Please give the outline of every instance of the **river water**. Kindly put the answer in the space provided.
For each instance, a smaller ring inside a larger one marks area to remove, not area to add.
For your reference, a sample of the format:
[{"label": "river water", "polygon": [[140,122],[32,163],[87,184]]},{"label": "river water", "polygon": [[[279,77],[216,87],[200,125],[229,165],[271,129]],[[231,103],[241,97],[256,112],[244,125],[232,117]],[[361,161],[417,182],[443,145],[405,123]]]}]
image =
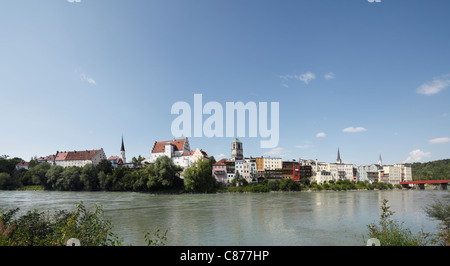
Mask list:
[{"label": "river water", "polygon": [[437,233],[439,222],[428,217],[424,211],[424,207],[434,203],[437,199],[448,200],[449,191],[429,190],[394,190],[389,191],[296,192],[244,193],[162,195],[127,192],[69,192],[35,191],[0,191],[0,209],[19,208],[23,212],[33,209],[45,211],[59,209],[74,209],[76,205],[82,201],[89,208],[98,205],[104,209],[106,218],[110,219],[113,225],[113,230],[122,240],[124,245],[145,245],[144,235],[147,231],[154,232],[155,228],[168,229],[166,245],[193,246],[283,246],[291,245],[332,246],[364,245],[368,238],[367,224],[379,221],[381,200],[387,199],[394,213],[393,219],[404,222],[404,228],[410,228],[415,234],[423,228],[424,232]]}]

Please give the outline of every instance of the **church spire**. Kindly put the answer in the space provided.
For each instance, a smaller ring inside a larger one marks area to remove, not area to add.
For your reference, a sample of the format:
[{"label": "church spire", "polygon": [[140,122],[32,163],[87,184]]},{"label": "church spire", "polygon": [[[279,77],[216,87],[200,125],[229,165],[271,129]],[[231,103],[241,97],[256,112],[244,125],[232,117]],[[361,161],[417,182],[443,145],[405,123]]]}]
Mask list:
[{"label": "church spire", "polygon": [[340,157],[340,152],[338,147],[338,149],[336,163],[341,164],[342,164],[342,161]]},{"label": "church spire", "polygon": [[378,163],[379,166],[382,166],[382,161],[381,154],[380,152]]},{"label": "church spire", "polygon": [[122,159],[122,162],[125,163],[126,163],[125,149],[124,146],[123,135],[122,137],[122,141],[120,153],[120,159]]},{"label": "church spire", "polygon": [[122,135],[122,139],[121,150],[119,151],[125,151],[124,144],[123,137]]}]

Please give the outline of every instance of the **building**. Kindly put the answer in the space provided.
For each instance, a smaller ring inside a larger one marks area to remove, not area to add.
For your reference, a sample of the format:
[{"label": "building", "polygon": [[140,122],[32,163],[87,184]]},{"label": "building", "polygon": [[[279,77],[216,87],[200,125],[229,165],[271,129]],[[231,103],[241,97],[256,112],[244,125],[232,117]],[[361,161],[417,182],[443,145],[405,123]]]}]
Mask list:
[{"label": "building", "polygon": [[50,164],[51,165],[55,165],[55,161],[56,155],[47,155],[49,156],[41,157],[37,158],[36,161],[37,163],[41,163],[46,162]]},{"label": "building", "polygon": [[227,160],[226,163],[227,180],[229,182],[230,182],[234,179],[235,175],[235,161],[233,160]]},{"label": "building", "polygon": [[298,162],[294,161],[283,161],[282,164],[282,178],[285,179],[292,179],[299,182],[300,180],[300,175],[299,171],[300,169],[300,165]]},{"label": "building", "polygon": [[412,173],[411,168],[412,167],[401,164],[396,164],[392,165],[387,165],[382,167],[382,170],[379,171],[379,180],[380,182],[389,183],[394,185],[399,183],[400,182],[412,181]]},{"label": "building", "polygon": [[227,159],[222,159],[212,165],[212,173],[217,182],[220,183],[227,184],[228,179],[227,172]]},{"label": "building", "polygon": [[256,157],[255,159],[257,167],[257,171],[259,172],[263,172],[264,170],[264,158],[262,157]]},{"label": "building", "polygon": [[343,163],[341,157],[339,148],[338,147],[337,158],[335,163],[325,163],[316,161],[308,160],[303,160],[302,164],[310,165],[313,172],[311,181],[315,181],[319,184],[323,184],[325,182],[341,180],[347,179],[356,182],[357,178],[357,170],[353,164]]},{"label": "building", "polygon": [[234,142],[232,142],[231,157],[232,158],[236,160],[241,160],[244,158],[243,153],[243,144],[240,140],[236,138]]},{"label": "building", "polygon": [[67,152],[61,152],[57,151],[55,158],[55,165],[59,165],[63,167],[67,167],[72,166],[82,167],[87,164],[97,165],[101,160],[106,159],[106,156],[102,148],[98,150],[73,151]]},{"label": "building", "polygon": [[264,170],[273,170],[282,169],[282,158],[272,157],[264,157]]},{"label": "building", "polygon": [[244,158],[240,160],[235,160],[235,173],[239,172],[239,173],[242,177],[246,179],[246,181],[250,183],[254,183],[257,182],[256,176],[257,170],[256,158]]},{"label": "building", "polygon": [[191,151],[190,165],[200,160],[207,159],[209,159],[209,155],[204,151],[201,149],[197,148],[195,151]]},{"label": "building", "polygon": [[155,141],[151,153],[150,157],[143,161],[149,163],[155,163],[156,159],[162,156],[166,156],[172,159],[175,165],[185,168],[190,166],[190,160],[191,152],[189,144],[188,137],[183,139],[175,139],[167,141]]},{"label": "building", "polygon": [[209,158],[209,156],[206,152],[202,150],[197,148],[195,151],[191,151],[189,142],[187,137],[183,139],[175,139],[167,141],[155,141],[151,153],[150,157],[145,160],[144,159],[144,163],[155,163],[156,159],[162,156],[166,156],[172,159],[173,163],[183,168],[187,168],[201,158]]},{"label": "building", "polygon": [[132,168],[135,166],[134,163],[127,163],[126,159],[124,143],[123,137],[122,135],[122,139],[120,152],[120,156],[110,156],[107,160],[111,162],[113,168],[121,167],[125,167]]},{"label": "building", "polygon": [[379,164],[373,164],[371,165],[361,166],[357,166],[357,181],[360,182],[369,181],[370,183],[377,182],[378,182],[379,174],[379,170],[382,169]]},{"label": "building", "polygon": [[29,164],[29,162],[24,161],[20,161],[22,162],[17,163],[15,167],[16,169],[17,170],[24,169],[28,170]]}]

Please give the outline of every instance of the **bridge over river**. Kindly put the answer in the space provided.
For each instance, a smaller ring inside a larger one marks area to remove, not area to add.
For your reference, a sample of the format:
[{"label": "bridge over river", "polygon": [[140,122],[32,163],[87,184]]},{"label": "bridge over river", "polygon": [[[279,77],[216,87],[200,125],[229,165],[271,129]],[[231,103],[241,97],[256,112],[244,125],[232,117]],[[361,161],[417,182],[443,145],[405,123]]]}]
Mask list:
[{"label": "bridge over river", "polygon": [[447,186],[450,181],[450,180],[424,180],[420,181],[415,181],[399,182],[399,184],[404,186],[405,187],[411,184],[416,185],[420,188],[418,189],[424,189],[426,183],[427,184],[435,184],[435,185],[439,184],[441,189],[443,190],[447,190]]}]

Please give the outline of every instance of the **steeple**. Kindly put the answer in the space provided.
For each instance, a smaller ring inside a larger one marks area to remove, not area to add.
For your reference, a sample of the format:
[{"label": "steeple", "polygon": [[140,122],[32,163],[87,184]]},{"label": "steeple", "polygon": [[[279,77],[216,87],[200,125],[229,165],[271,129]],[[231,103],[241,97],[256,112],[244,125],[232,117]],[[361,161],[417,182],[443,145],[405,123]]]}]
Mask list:
[{"label": "steeple", "polygon": [[122,139],[121,150],[119,151],[125,151],[124,144],[123,137],[122,135]]},{"label": "steeple", "polygon": [[379,166],[382,166],[382,161],[381,154],[380,152],[378,163]]},{"label": "steeple", "polygon": [[342,164],[342,161],[340,157],[340,152],[338,147],[337,157],[336,162],[338,164]]},{"label": "steeple", "polygon": [[125,149],[124,146],[123,135],[122,137],[122,141],[120,153],[120,159],[122,159],[122,162],[125,163],[126,163]]}]

